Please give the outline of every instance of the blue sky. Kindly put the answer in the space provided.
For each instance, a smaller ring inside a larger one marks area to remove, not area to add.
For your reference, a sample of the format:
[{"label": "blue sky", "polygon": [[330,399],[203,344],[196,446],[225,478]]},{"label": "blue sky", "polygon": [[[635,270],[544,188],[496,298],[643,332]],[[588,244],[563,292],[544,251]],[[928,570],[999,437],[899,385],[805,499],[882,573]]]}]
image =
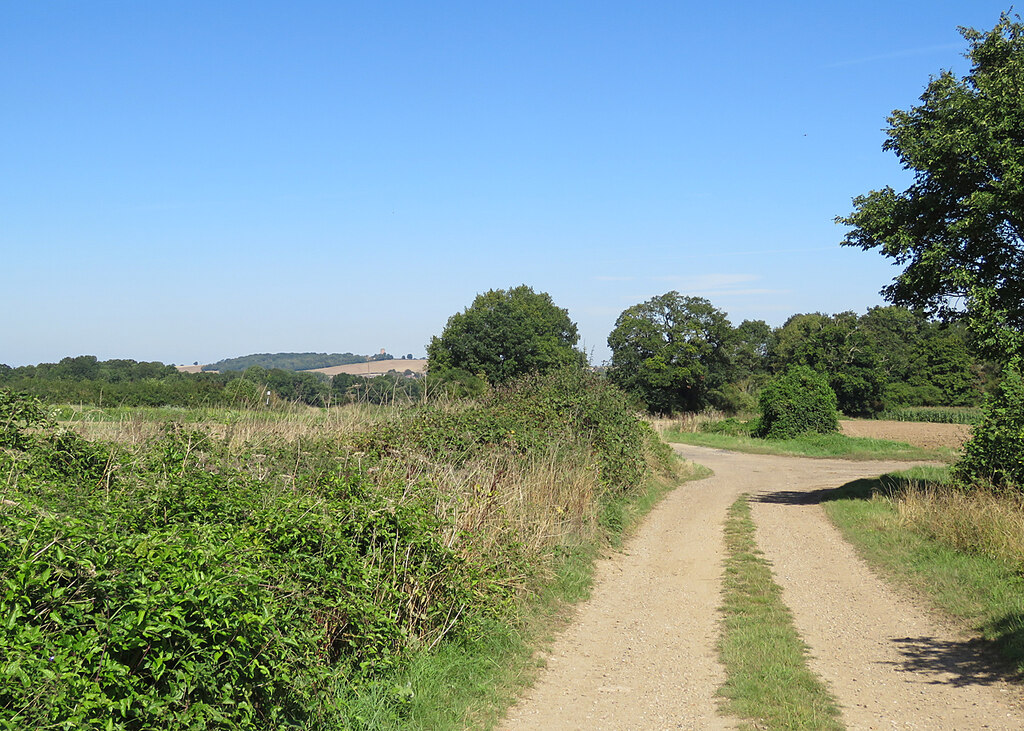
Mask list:
[{"label": "blue sky", "polygon": [[597,363],[608,357],[606,338],[621,310],[669,290],[708,298],[735,322],[761,318],[776,326],[796,312],[866,310],[896,272],[879,254],[838,247],[843,231],[832,219],[849,212],[851,197],[888,184],[901,189],[910,177],[881,146],[887,114],[914,105],[931,76],[944,69],[968,71],[959,25],[990,29],[1008,5],[987,0],[879,2],[385,2],[54,2],[6,3],[0,10],[0,272],[0,364],[21,365],[81,354],[179,363],[206,362],[256,352],[298,351],[415,354],[481,291],[527,284],[550,295],[578,323],[582,343]]}]

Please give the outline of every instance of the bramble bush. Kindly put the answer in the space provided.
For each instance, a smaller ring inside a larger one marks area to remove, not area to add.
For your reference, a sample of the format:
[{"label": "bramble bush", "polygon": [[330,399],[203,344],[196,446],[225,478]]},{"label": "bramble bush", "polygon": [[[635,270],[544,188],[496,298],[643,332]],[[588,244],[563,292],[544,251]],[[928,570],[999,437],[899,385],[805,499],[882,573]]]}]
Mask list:
[{"label": "bramble bush", "polygon": [[836,395],[823,375],[806,366],[795,366],[770,381],[761,392],[759,403],[761,413],[760,420],[755,432],[755,436],[772,439],[786,439],[809,433],[832,433],[838,431],[837,400]]},{"label": "bramble bush", "polygon": [[625,490],[635,488],[648,477],[651,464],[665,468],[673,460],[669,448],[660,441],[647,423],[637,418],[627,395],[605,379],[576,367],[571,366],[541,374],[531,374],[494,389],[478,401],[454,408],[428,404],[407,409],[400,418],[352,436],[352,445],[368,458],[380,459],[403,449],[443,460],[449,465],[460,466],[487,450],[499,448],[520,456],[539,456],[552,445],[571,443],[593,456],[599,466],[599,479],[606,487]]},{"label": "bramble bush", "polygon": [[623,391],[605,379],[579,368],[568,367],[541,375],[530,375],[503,389],[496,389],[489,399],[489,406],[497,412],[515,416],[526,433],[541,432],[543,442],[571,437],[582,438],[599,463],[601,482],[608,488],[629,489],[637,486],[647,477],[650,463],[665,465],[671,461],[671,450],[656,437],[648,424],[636,418],[630,399]]},{"label": "bramble bush", "polygon": [[366,726],[355,699],[361,687],[381,688],[392,718],[409,714],[410,689],[389,685],[416,651],[474,635],[486,623],[514,616],[516,593],[539,559],[523,548],[538,512],[515,516],[511,498],[520,495],[534,465],[543,472],[534,498],[551,522],[535,529],[548,541],[566,526],[594,525],[601,505],[569,500],[568,483],[594,484],[590,495],[599,504],[634,489],[672,459],[650,430],[631,414],[622,394],[597,377],[576,369],[528,377],[477,402],[394,409],[349,433],[237,443],[200,424],[171,423],[142,447],[88,441],[50,423],[36,402],[0,391],[0,512],[0,729],[47,728],[171,729],[358,728]]},{"label": "bramble bush", "polygon": [[38,400],[4,390],[0,390],[0,448],[24,449],[30,444],[32,438],[29,429],[47,424],[48,420],[46,414]]},{"label": "bramble bush", "polygon": [[[0,728],[312,728],[346,726],[344,701],[325,692],[344,677],[353,683],[399,666],[409,649],[470,628],[472,613],[501,602],[503,594],[440,540],[430,484],[403,486],[416,494],[399,502],[340,454],[322,456],[319,475],[287,475],[273,468],[262,480],[231,465],[234,459],[205,434],[173,427],[138,455],[115,457],[72,433],[47,428],[0,452],[0,467],[11,476],[3,495],[4,522],[0,526],[0,673]],[[269,461],[293,464],[294,454],[264,455]]]}]

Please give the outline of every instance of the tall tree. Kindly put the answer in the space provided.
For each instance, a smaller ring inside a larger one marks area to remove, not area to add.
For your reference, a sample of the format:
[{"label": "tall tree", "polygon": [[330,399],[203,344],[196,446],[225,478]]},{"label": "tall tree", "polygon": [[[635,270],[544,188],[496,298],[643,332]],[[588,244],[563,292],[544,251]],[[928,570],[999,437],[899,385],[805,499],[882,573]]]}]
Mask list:
[{"label": "tall tree", "polygon": [[888,120],[887,139],[882,148],[895,152],[905,169],[914,171],[914,183],[900,194],[889,187],[853,199],[855,211],[836,220],[851,227],[842,244],[876,249],[906,268],[883,292],[892,302],[949,316],[966,310],[990,353],[1019,348],[1024,324],[1024,78],[1024,25],[1003,13],[993,30],[959,29],[969,44],[970,74],[960,79],[947,70],[931,80],[918,105],[906,111],[895,110]]},{"label": "tall tree", "polygon": [[860,326],[867,334],[886,377],[886,402],[891,405],[902,404],[937,406],[957,406],[974,405],[980,401],[982,383],[967,349],[967,333],[962,323],[947,324],[929,320],[923,312],[892,306],[871,308],[860,319]]},{"label": "tall tree", "polygon": [[642,397],[652,412],[697,411],[714,404],[732,376],[730,345],[734,332],[725,314],[703,298],[684,296],[672,291],[629,308],[621,313],[607,341],[613,353],[609,377],[621,387]]},{"label": "tall tree", "polygon": [[832,315],[816,313],[794,315],[775,332],[770,358],[776,373],[794,365],[806,365],[826,376],[837,397],[840,410],[847,415],[868,416],[882,410],[885,379],[876,351],[854,312],[845,312]]},{"label": "tall tree", "polygon": [[739,381],[749,382],[751,387],[759,386],[768,374],[768,357],[772,334],[772,329],[764,320],[744,320],[735,330],[735,336],[732,343],[733,359],[735,367],[734,377]]},{"label": "tall tree", "polygon": [[433,337],[427,348],[430,373],[434,375],[456,370],[485,375],[492,384],[502,383],[532,371],[543,371],[569,364],[584,364],[585,356],[574,347],[578,341],[578,333],[566,310],[556,306],[548,293],[537,293],[525,284],[508,290],[491,290],[477,296],[468,308],[450,317],[441,335]]}]

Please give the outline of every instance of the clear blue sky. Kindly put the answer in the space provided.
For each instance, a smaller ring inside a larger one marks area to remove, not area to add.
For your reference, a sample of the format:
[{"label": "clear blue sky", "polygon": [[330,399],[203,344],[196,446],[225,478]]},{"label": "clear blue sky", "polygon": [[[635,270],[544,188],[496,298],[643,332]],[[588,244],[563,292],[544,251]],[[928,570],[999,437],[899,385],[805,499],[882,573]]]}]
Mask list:
[{"label": "clear blue sky", "polygon": [[842,248],[834,216],[849,213],[851,197],[888,184],[901,189],[910,178],[881,146],[888,112],[914,105],[931,76],[943,69],[967,72],[958,25],[991,28],[1008,4],[986,0],[880,2],[407,2],[39,2],[6,2],[0,12],[0,363],[22,365],[82,354],[184,363],[276,351],[423,353],[430,338],[482,291],[525,284],[546,292],[578,322],[583,344],[598,363],[608,357],[606,338],[621,310],[669,290],[708,298],[735,322],[761,318],[776,326],[794,312],[863,310],[882,303],[877,291],[897,273],[876,253]]}]

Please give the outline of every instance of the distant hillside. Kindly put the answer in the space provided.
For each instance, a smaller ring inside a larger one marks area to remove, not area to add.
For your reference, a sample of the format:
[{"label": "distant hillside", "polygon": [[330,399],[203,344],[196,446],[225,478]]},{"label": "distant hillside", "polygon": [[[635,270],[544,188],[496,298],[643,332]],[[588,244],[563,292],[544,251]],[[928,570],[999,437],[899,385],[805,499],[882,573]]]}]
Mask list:
[{"label": "distant hillside", "polygon": [[[369,362],[372,358],[351,353],[333,354],[308,352],[310,353],[271,353],[256,354],[226,359],[202,366],[203,371],[242,371],[254,365],[268,369],[279,369],[293,371],[318,369],[341,365]],[[383,359],[392,357],[376,355],[372,359]]]}]

